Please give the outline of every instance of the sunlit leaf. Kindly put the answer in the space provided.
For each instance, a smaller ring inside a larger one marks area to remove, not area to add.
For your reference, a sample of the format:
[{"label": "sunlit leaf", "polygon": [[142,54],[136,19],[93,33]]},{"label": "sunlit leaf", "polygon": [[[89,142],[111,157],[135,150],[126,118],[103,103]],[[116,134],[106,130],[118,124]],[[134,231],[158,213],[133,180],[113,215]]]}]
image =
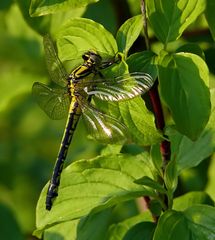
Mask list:
[{"label": "sunlit leaf", "polygon": [[192,140],[196,140],[199,136],[209,120],[211,106],[210,101],[210,93],[208,87],[209,82],[209,78],[208,69],[206,64],[199,56],[189,53],[177,53],[172,55],[165,55],[161,60],[159,64],[159,75],[161,95],[163,99],[167,105],[170,109],[174,120],[176,124],[176,128],[183,134],[187,136]]},{"label": "sunlit leaf", "polygon": [[[197,166],[198,164],[213,153],[215,149],[215,144],[213,140],[214,136],[213,132],[207,129],[200,135],[200,137],[195,141],[191,141],[190,139],[174,130],[168,131],[172,133],[170,133],[170,138],[173,143],[177,149],[173,150],[172,153],[175,157],[177,162],[177,170],[179,175],[182,170],[189,168]],[[178,141],[178,143],[175,142]]]},{"label": "sunlit leaf", "polygon": [[214,175],[215,171],[215,155],[214,153],[211,159],[211,162],[209,166],[208,175],[208,181],[206,189],[206,192],[210,195],[214,202],[215,200],[215,173]]},{"label": "sunlit leaf", "polygon": [[[60,223],[49,228],[45,231],[44,230],[43,239],[46,240],[50,240],[57,239],[60,237],[58,236],[63,237],[64,240],[76,239],[77,235],[76,232],[77,227],[79,223],[79,220],[71,220],[73,221],[69,221],[61,223]],[[37,233],[36,231],[32,234],[35,236],[39,238],[41,238],[41,236],[38,231]]]},{"label": "sunlit leaf", "polygon": [[130,48],[139,35],[143,27],[143,20],[142,15],[138,15],[127,20],[119,29],[116,36],[116,40],[118,45],[119,51],[120,52],[124,53],[126,56]]},{"label": "sunlit leaf", "polygon": [[[49,228],[44,231],[43,239],[46,240],[52,240],[58,237],[59,235],[63,237],[64,240],[78,239],[79,240],[86,240],[89,236],[93,239],[96,240],[100,240],[108,230],[108,226],[111,216],[112,211],[110,208],[99,213],[93,214],[91,214],[79,220],[80,219],[69,221],[64,222],[54,225],[55,226]],[[36,234],[38,233],[37,232],[34,233],[39,237],[41,236]],[[99,224],[99,229],[98,227]]]},{"label": "sunlit leaf", "polygon": [[31,2],[30,11],[30,15],[33,17],[49,14],[55,13],[59,11],[64,11],[68,10],[72,8],[80,8],[87,5],[91,3],[97,2],[99,0],[78,0],[80,1],[74,0],[65,0],[61,1],[57,0],[32,0]]},{"label": "sunlit leaf", "polygon": [[149,145],[153,144],[157,142],[161,139],[161,136],[157,129],[156,129],[154,121],[154,116],[149,111],[146,107],[144,101],[140,98],[139,97],[132,100],[125,102],[120,103],[119,108],[120,106],[120,112],[122,116],[123,121],[129,130],[130,133],[134,142],[145,145]]},{"label": "sunlit leaf", "polygon": [[215,212],[214,208],[206,205],[194,205],[183,212],[179,212],[171,210],[165,212],[160,218],[157,225],[154,236],[154,240],[167,239],[181,240],[179,239],[187,240],[210,240],[215,238],[214,221],[215,223]]},{"label": "sunlit leaf", "polygon": [[164,175],[163,174],[162,171],[162,167],[163,163],[161,154],[160,149],[160,144],[155,144],[151,146],[151,152],[150,152],[152,160],[153,163],[160,176]]},{"label": "sunlit leaf", "polygon": [[167,188],[170,192],[173,192],[177,186],[178,180],[177,169],[176,160],[174,159],[170,161],[169,161],[165,171],[164,178],[165,184]]},{"label": "sunlit leaf", "polygon": [[196,141],[191,141],[190,139],[176,131],[177,130],[169,129],[167,130],[167,134],[168,134],[171,140],[171,149],[173,158],[175,158],[177,163],[177,171],[179,175],[182,170],[189,168],[194,167],[201,163],[201,161],[202,161],[211,155],[215,152],[215,91],[213,88],[211,91],[211,101],[212,105],[211,114],[207,125],[205,129]]},{"label": "sunlit leaf", "polygon": [[157,182],[150,178],[146,176],[145,176],[141,178],[136,180],[135,183],[142,185],[147,186],[155,190],[156,190],[161,193],[166,193],[166,191],[162,185],[161,185]]},{"label": "sunlit leaf", "polygon": [[47,185],[43,190],[37,206],[37,229],[40,231],[48,227],[48,225],[79,218],[87,214],[92,210],[99,211],[118,203],[124,201],[143,195],[154,195],[154,191],[150,191],[146,188],[134,183],[134,180],[146,175],[151,177],[150,163],[147,154],[134,156],[118,154],[119,155],[106,155],[89,160],[85,160],[76,162],[65,169],[62,174],[61,183],[58,193],[60,194],[56,199],[50,212],[45,210],[45,200],[47,189]]},{"label": "sunlit leaf", "polygon": [[132,54],[126,59],[126,61],[129,67],[129,71],[132,72],[143,72],[147,73],[154,79],[156,79],[158,74],[157,70],[157,66],[155,64],[155,56],[156,56],[153,52],[149,51],[142,51],[144,52],[140,52]]},{"label": "sunlit leaf", "polygon": [[176,51],[177,52],[182,52],[191,53],[195,54],[199,56],[204,60],[205,60],[205,56],[204,52],[201,47],[197,44],[193,43],[189,43],[185,44],[179,47]]},{"label": "sunlit leaf", "polygon": [[106,30],[103,26],[89,19],[79,18],[75,18],[69,20],[62,26],[60,31],[58,32],[56,36],[58,48],[58,55],[62,62],[66,61],[68,66],[75,66],[82,62],[82,56],[86,51],[93,50],[100,54],[103,59],[106,60],[109,58],[114,57],[117,52],[117,47],[116,42],[114,38],[111,33]]},{"label": "sunlit leaf", "polygon": [[150,23],[158,39],[165,44],[166,44],[179,38],[183,32],[191,23],[195,21],[198,16],[204,11],[206,5],[204,0],[181,0],[173,1],[159,0],[161,1],[153,0],[147,0],[147,11]]},{"label": "sunlit leaf", "polygon": [[199,192],[195,191],[197,192],[190,192],[178,197],[174,199],[173,204],[173,209],[179,211],[183,211],[187,209],[189,207],[191,207],[196,204],[205,204],[213,206],[214,204],[211,198],[204,192]]}]

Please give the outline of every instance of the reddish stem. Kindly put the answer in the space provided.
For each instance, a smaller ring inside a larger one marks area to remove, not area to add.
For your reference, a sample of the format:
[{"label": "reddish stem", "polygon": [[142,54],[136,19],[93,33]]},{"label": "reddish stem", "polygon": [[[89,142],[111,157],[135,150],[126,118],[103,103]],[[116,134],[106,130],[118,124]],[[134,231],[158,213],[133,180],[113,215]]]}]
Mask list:
[{"label": "reddish stem", "polygon": [[[161,130],[162,132],[164,131],[165,123],[162,107],[158,91],[158,81],[156,81],[154,85],[149,92],[149,94],[155,117],[156,125],[157,129]],[[167,163],[170,158],[171,153],[170,148],[170,143],[167,139],[167,136],[163,134],[163,135],[166,139],[161,142],[160,147],[161,154],[164,162],[163,164],[165,167]]]},{"label": "reddish stem", "polygon": [[155,116],[156,126],[159,130],[163,131],[163,130],[165,126],[164,118],[161,104],[160,99],[158,92],[158,81],[155,82],[155,83],[148,93],[149,93],[150,98],[153,109]]},{"label": "reddish stem", "polygon": [[[163,161],[163,169],[164,171],[165,167],[170,159],[171,153],[170,147],[170,143],[164,133],[165,123],[163,111],[158,90],[158,81],[156,81],[154,85],[149,92],[149,94],[151,102],[155,117],[156,125],[157,129],[158,129],[162,132],[165,139],[160,144],[160,150]],[[145,0],[140,0],[141,6],[141,10],[143,17],[143,21],[144,31],[146,46],[147,50],[150,50],[150,43],[148,35],[147,22],[146,13],[146,9]],[[146,207],[149,209],[150,205],[150,198],[146,196],[145,195],[144,199]],[[158,220],[158,217],[152,214],[152,216],[155,222],[159,221]]]}]

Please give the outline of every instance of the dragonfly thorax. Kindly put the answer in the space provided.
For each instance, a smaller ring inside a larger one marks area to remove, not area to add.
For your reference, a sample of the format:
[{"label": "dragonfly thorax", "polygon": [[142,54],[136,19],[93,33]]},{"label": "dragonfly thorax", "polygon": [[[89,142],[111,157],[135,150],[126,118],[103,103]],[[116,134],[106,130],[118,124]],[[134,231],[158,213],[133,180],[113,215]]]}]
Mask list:
[{"label": "dragonfly thorax", "polygon": [[82,79],[87,76],[91,74],[92,73],[96,74],[102,62],[102,58],[96,52],[92,51],[87,51],[82,57],[84,61],[84,63],[73,70],[69,76],[69,80],[72,80],[73,83],[77,82],[80,79]]}]

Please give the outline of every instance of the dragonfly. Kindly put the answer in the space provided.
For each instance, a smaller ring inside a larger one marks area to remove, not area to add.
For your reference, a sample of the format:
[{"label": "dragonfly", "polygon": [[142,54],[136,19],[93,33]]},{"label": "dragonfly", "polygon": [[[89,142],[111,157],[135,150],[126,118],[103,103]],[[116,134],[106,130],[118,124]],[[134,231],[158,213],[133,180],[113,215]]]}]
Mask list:
[{"label": "dragonfly", "polygon": [[[79,119],[81,115],[91,136],[95,139],[103,143],[124,143],[128,135],[128,131],[125,125],[115,118],[97,109],[90,101],[93,96],[103,101],[109,101],[116,102],[130,99],[140,95],[148,91],[152,86],[154,81],[150,75],[140,72],[131,73],[109,79],[103,77],[101,71],[116,63],[115,57],[106,61],[94,50],[88,51],[82,55],[83,62],[69,74],[58,57],[53,41],[49,35],[46,35],[43,40],[45,55],[48,71],[52,81],[56,86],[52,87],[39,82],[35,82],[32,88],[32,92],[38,104],[51,119],[61,119],[67,116],[67,120],[60,147],[46,196],[46,209],[51,210],[54,200],[58,195],[58,188],[60,184],[60,179],[64,164],[71,141]],[[100,78],[94,78],[97,74]],[[90,75],[94,76],[89,78]]]}]

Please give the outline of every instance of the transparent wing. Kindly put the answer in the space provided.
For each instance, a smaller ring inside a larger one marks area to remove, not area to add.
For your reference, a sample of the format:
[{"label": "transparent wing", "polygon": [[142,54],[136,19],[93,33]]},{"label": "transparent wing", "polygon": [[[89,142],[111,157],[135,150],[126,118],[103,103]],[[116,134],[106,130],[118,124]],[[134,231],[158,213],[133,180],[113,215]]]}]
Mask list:
[{"label": "transparent wing", "polygon": [[45,35],[43,39],[44,48],[45,52],[46,61],[48,70],[52,81],[61,86],[66,86],[67,82],[68,73],[66,71],[63,65],[58,57],[52,40],[50,36],[49,35]]},{"label": "transparent wing", "polygon": [[38,104],[50,118],[55,119],[61,119],[67,116],[69,109],[70,102],[70,98],[68,94],[64,89],[56,88],[51,88],[44,84],[37,82],[36,81],[33,85],[32,90],[33,96],[35,97]]},{"label": "transparent wing", "polygon": [[135,72],[133,73],[127,74],[117,77],[113,79],[99,79],[88,85],[85,82],[85,86],[84,88],[85,92],[89,95],[93,95],[105,101],[118,101],[130,99],[142,94],[146,92],[151,88],[154,83],[154,81],[151,76],[145,73],[139,72]]},{"label": "transparent wing", "polygon": [[127,139],[129,134],[128,134],[126,126],[118,121],[116,119],[101,112],[97,109],[95,108],[85,100],[80,101],[80,97],[79,99],[79,103],[81,107],[82,111],[82,116],[86,126],[91,136],[102,143],[108,144],[109,143],[124,143]]}]

